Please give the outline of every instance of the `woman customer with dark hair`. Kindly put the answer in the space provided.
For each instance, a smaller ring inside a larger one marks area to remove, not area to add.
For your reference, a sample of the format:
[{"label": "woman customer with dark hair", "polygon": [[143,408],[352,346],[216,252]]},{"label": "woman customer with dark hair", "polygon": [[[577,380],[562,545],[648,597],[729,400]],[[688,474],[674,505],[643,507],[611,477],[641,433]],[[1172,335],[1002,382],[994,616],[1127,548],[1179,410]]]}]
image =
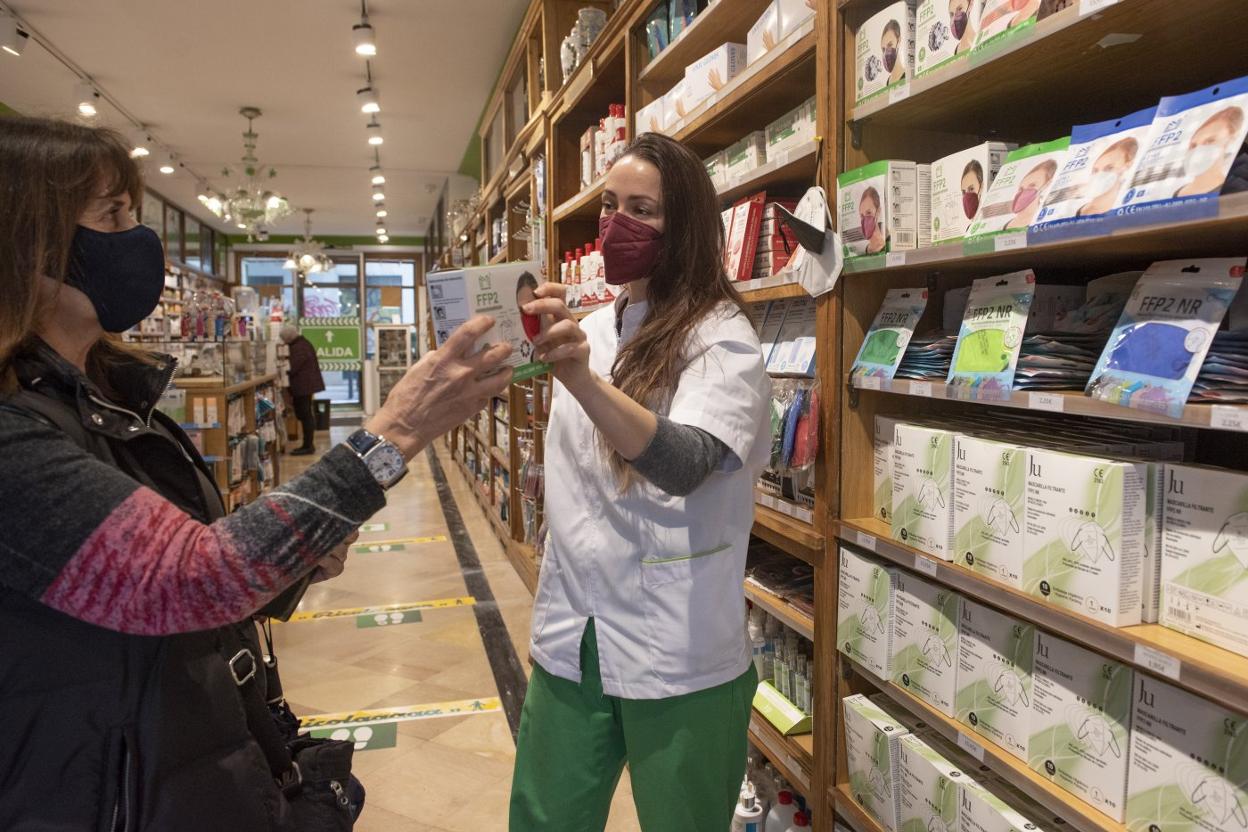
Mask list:
[{"label": "woman customer with dark hair", "polygon": [[545,316],[544,332],[534,343],[538,359],[551,362],[556,379],[546,441],[548,541],[533,613],[531,655],[536,661],[522,717],[511,806],[512,831],[583,832],[603,829],[616,785],[626,762],[643,830],[723,830],[729,826],[746,762],[746,733],[757,681],[746,636],[743,576],[754,503],[753,486],[769,454],[768,379],[751,319],[723,269],[724,239],[717,194],[699,158],[675,141],[653,133],[639,137],[608,173],[602,200],[600,232],[607,282],[624,288],[617,302],[578,323],[564,304],[564,287],[547,282],[524,311]]},{"label": "woman customer with dark hair", "polygon": [[[436,436],[468,417],[508,383],[509,372],[494,374],[508,349],[464,357],[490,320],[470,320],[447,346],[413,366],[369,425],[297,478],[226,517],[209,469],[177,425],[154,408],[176,369],[172,358],[130,349],[108,333],[125,332],[154,310],[163,289],[164,258],[159,237],[132,217],[144,189],[124,140],[110,131],[48,120],[0,117],[0,519],[0,705],[11,728],[0,747],[0,829],[130,832],[298,832],[292,809],[313,785],[276,759],[244,715],[260,656],[239,642],[242,622],[312,570],[340,573],[346,540],[385,503],[385,490],[404,474],[406,462]],[[322,799],[335,803],[328,781]]]}]

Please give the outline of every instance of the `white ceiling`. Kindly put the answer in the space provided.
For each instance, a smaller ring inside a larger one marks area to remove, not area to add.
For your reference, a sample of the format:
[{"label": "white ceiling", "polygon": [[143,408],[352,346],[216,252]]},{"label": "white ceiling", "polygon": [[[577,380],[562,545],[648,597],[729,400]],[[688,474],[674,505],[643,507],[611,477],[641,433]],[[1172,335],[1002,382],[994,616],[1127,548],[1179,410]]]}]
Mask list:
[{"label": "white ceiling", "polygon": [[[296,207],[315,207],[314,234],[370,234],[375,222],[367,170],[373,159],[354,92],[364,85],[365,63],[352,49],[351,29],[361,13],[357,0],[8,0],[6,4],[140,121],[186,165],[221,189],[232,181],[221,176],[223,166],[237,167],[245,122],[237,112],[242,105],[260,106],[264,114],[257,122],[259,160],[278,169],[275,185]],[[446,173],[456,171],[526,8],[528,0],[369,0],[370,21],[377,32],[378,54],[373,62],[374,79],[381,95],[389,234],[423,235]],[[73,74],[32,41],[19,59],[0,53],[0,101],[25,114],[67,117],[73,115]],[[195,179],[185,171],[164,177],[148,164],[151,187],[219,228],[224,227],[195,200]],[[276,228],[275,233],[301,233],[302,215],[295,215]],[[98,121],[116,126],[125,121],[105,104]]]}]

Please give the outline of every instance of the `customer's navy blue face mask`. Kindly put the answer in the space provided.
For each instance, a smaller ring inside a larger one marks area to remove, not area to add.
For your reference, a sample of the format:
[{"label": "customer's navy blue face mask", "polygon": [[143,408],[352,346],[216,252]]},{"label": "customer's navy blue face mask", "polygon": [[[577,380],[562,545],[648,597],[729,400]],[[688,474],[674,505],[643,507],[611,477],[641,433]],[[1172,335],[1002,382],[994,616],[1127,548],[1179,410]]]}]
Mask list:
[{"label": "customer's navy blue face mask", "polygon": [[103,232],[79,226],[73,239],[66,283],[84,293],[93,305],[102,328],[111,333],[124,332],[139,323],[153,311],[158,303],[164,287],[164,255],[160,237],[152,230],[142,224],[132,229],[118,232]]}]

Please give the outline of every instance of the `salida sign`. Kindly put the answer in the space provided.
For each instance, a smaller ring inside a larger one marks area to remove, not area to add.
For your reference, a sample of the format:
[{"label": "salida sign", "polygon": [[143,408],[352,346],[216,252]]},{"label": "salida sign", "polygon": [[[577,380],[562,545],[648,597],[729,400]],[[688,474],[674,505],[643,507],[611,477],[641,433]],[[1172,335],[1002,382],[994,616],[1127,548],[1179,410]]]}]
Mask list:
[{"label": "salida sign", "polygon": [[302,318],[300,322],[301,334],[307,338],[314,348],[323,371],[347,371],[360,370],[362,357],[359,317],[330,317],[328,318]]}]

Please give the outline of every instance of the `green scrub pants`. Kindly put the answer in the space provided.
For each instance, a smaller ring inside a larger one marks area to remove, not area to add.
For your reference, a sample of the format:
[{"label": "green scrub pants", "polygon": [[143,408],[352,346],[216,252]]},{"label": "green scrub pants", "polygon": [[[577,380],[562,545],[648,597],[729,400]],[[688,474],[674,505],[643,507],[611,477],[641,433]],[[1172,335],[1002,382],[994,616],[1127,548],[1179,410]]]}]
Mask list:
[{"label": "green scrub pants", "polygon": [[758,680],[753,665],[736,680],[702,691],[659,700],[629,700],[603,694],[594,622],[589,620],[580,646],[582,681],[579,685],[534,667],[522,714],[510,808],[510,832],[597,832],[605,828],[613,795],[626,762],[629,767],[635,805],[643,832],[725,832],[730,826],[747,762],[747,731]]}]

